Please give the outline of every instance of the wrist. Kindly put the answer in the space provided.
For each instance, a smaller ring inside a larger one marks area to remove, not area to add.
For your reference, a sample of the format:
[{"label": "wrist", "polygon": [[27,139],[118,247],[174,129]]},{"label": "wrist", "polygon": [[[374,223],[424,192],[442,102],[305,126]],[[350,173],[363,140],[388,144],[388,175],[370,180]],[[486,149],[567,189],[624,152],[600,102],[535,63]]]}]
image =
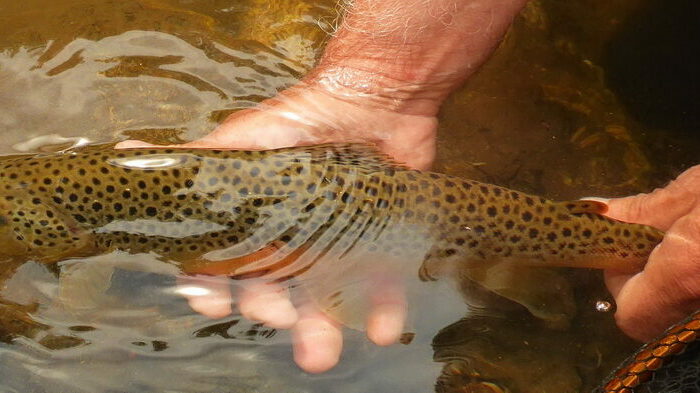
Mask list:
[{"label": "wrist", "polygon": [[447,96],[454,90],[482,64],[498,44],[513,19],[527,0],[476,0],[456,3],[450,0],[354,0],[335,36],[329,41],[315,70],[307,76],[306,81],[340,97],[356,97],[381,108],[407,114],[434,116]]}]

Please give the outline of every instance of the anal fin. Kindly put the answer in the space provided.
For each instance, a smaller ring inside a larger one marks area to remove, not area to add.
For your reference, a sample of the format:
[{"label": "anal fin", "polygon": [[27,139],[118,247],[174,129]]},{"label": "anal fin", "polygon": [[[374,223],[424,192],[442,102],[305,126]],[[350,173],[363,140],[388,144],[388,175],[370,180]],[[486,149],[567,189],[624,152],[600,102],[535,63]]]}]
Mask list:
[{"label": "anal fin", "polygon": [[502,261],[486,267],[473,267],[460,270],[462,278],[466,278],[501,296],[520,304],[526,308],[536,317],[544,321],[552,328],[567,328],[576,311],[571,285],[565,278],[552,269],[526,266],[521,265],[515,261]]}]

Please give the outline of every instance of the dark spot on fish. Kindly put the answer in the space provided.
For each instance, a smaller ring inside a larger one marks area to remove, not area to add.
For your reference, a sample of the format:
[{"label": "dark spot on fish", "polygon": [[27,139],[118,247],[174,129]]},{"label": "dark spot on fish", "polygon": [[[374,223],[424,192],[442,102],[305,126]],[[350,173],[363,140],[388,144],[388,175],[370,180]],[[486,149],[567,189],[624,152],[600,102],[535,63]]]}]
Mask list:
[{"label": "dark spot on fish", "polygon": [[563,228],[562,231],[562,235],[565,237],[570,237],[572,234],[572,232],[570,228]]},{"label": "dark spot on fish", "polygon": [[529,237],[533,239],[537,237],[539,235],[539,231],[538,230],[534,228],[530,228],[528,232]]},{"label": "dark spot on fish", "polygon": [[523,221],[528,222],[532,220],[533,216],[531,212],[527,211],[525,212],[523,212],[521,216],[523,220]]},{"label": "dark spot on fish", "polygon": [[281,184],[285,186],[289,185],[291,182],[291,177],[289,176],[282,176],[280,179]]},{"label": "dark spot on fish", "polygon": [[610,244],[614,243],[614,239],[611,237],[605,237],[602,239],[604,243],[609,244]]},{"label": "dark spot on fish", "polygon": [[487,215],[491,217],[495,217],[497,214],[497,210],[495,206],[489,206],[487,209]]},{"label": "dark spot on fish", "polygon": [[550,241],[555,241],[558,237],[555,232],[551,232],[547,234],[547,239]]},{"label": "dark spot on fish", "polygon": [[346,193],[343,193],[341,197],[341,201],[344,203],[351,203],[354,199],[349,193],[345,192]]}]

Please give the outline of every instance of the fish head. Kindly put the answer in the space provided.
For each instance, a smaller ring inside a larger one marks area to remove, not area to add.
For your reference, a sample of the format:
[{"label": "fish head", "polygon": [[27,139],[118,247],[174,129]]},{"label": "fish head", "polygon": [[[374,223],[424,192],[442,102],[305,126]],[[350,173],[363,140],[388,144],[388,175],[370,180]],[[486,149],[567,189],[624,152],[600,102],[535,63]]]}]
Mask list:
[{"label": "fish head", "polygon": [[81,255],[95,243],[91,241],[91,236],[74,217],[61,213],[60,209],[38,197],[29,197],[18,192],[10,194],[0,194],[0,258],[18,258],[31,259],[43,262],[54,262],[68,257]]}]

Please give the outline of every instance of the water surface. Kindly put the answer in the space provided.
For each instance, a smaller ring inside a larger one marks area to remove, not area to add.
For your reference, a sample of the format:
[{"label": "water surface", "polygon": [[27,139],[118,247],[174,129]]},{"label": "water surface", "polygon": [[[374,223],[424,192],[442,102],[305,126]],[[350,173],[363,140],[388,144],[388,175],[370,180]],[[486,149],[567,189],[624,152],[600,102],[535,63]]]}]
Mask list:
[{"label": "water surface", "polygon": [[[36,318],[53,326],[55,335],[21,339],[0,346],[0,388],[9,392],[148,392],[167,391],[190,392],[397,392],[463,391],[482,380],[509,387],[514,392],[586,392],[635,345],[616,331],[611,314],[594,312],[595,301],[610,300],[602,285],[599,272],[569,272],[578,294],[580,314],[569,331],[550,331],[515,306],[486,297],[481,304],[489,317],[459,320],[472,314],[453,289],[437,282],[416,308],[425,311],[410,325],[416,336],[411,344],[382,348],[373,347],[361,332],[349,330],[341,364],[326,374],[311,377],[293,364],[288,334],[258,326],[235,315],[215,322],[191,312],[182,298],[173,292],[173,279],[165,275],[118,270],[100,308],[86,314],[66,315],[50,301],[58,289],[54,273],[42,265],[27,264],[2,297],[22,297],[39,303]],[[78,141],[101,142],[137,137],[160,142],[174,142],[202,137],[230,113],[253,105],[295,83],[313,64],[338,16],[335,2],[318,0],[295,1],[59,0],[31,0],[0,5],[0,130],[3,136],[0,153],[36,152],[62,148]],[[641,0],[592,6],[589,2],[534,1],[529,5],[491,61],[446,103],[441,116],[437,170],[561,199],[595,195],[611,196],[640,192],[663,183],[690,164],[698,142],[697,133],[667,133],[662,123],[647,124],[610,88],[603,59],[609,45],[615,42],[629,16],[645,3]],[[75,346],[58,338],[63,334],[84,338],[91,344]]]}]

